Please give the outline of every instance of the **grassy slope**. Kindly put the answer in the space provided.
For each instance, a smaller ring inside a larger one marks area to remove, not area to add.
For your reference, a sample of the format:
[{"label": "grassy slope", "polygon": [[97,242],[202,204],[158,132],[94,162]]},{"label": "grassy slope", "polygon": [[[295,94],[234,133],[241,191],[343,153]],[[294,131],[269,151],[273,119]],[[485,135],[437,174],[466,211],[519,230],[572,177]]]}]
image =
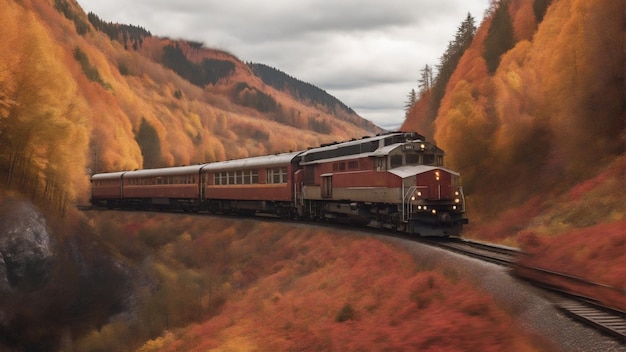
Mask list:
[{"label": "grassy slope", "polygon": [[279,223],[214,217],[138,213],[95,212],[87,214],[102,234],[102,240],[118,250],[128,263],[133,263],[153,275],[158,283],[148,295],[137,321],[112,323],[76,342],[79,348],[134,346],[147,339],[140,351],[196,350],[201,351],[255,350],[262,351],[289,350],[384,350],[473,350],[496,351],[511,348],[522,351],[544,349],[546,344],[522,332],[522,328],[487,295],[453,272],[431,271],[421,268],[419,261],[393,245],[345,231]]}]

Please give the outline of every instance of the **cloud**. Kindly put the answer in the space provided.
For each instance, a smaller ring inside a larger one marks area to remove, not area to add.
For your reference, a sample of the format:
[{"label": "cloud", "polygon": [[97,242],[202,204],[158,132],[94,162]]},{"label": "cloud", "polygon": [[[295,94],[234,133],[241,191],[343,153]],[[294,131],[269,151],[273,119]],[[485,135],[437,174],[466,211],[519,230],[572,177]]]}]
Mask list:
[{"label": "cloud", "polygon": [[78,0],[86,11],[92,11],[104,20],[141,26],[157,35],[203,42],[206,46],[225,50],[245,61],[259,62],[276,68],[292,76],[320,87],[344,102],[362,116],[378,124],[399,127],[404,117],[404,102],[409,91],[417,86],[419,70],[428,64],[434,67],[468,11],[476,18],[478,25],[489,0],[369,0],[270,0],[266,1],[246,0],[213,1],[199,0],[135,0],[131,2],[120,0]]}]

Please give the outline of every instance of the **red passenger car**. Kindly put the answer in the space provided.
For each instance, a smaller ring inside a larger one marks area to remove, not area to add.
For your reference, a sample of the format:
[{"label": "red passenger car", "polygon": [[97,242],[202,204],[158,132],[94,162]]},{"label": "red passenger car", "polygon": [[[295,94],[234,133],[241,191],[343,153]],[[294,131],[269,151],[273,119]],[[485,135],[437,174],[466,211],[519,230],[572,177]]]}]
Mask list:
[{"label": "red passenger car", "polygon": [[202,169],[202,175],[204,186],[204,204],[209,211],[218,212],[228,212],[235,211],[247,213],[271,213],[286,216],[294,212],[294,187],[293,176],[298,170],[298,152],[287,153],[205,164]]},{"label": "red passenger car", "polygon": [[121,205],[122,195],[122,178],[126,171],[121,172],[103,173],[93,175],[91,179],[91,194],[90,201],[93,205],[111,208],[119,207]]},{"label": "red passenger car", "polygon": [[200,171],[205,164],[199,165],[139,170],[126,172],[123,176],[123,198],[126,206],[138,208],[147,208],[178,209],[188,211],[195,211],[199,210],[201,196],[200,193],[201,188],[199,184],[200,178]]}]

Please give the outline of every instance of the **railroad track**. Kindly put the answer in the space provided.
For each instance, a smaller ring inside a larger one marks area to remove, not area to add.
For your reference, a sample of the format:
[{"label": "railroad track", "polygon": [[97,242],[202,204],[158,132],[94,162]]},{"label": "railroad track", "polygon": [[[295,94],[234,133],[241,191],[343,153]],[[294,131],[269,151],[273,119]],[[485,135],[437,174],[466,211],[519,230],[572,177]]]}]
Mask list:
[{"label": "railroad track", "polygon": [[516,248],[485,243],[455,238],[454,239],[440,240],[423,240],[424,243],[441,248],[497,264],[507,266],[511,266],[515,263],[517,256],[521,255],[523,252]]},{"label": "railroad track", "polygon": [[[614,337],[626,345],[626,290],[594,282],[575,276],[534,267],[517,264],[514,271],[515,275],[549,292],[548,297],[556,307],[570,317]],[[606,303],[599,302],[595,297],[602,297]]]},{"label": "railroad track", "polygon": [[626,344],[626,313],[623,309],[619,309],[602,304],[591,295],[600,295],[616,306],[623,306],[626,291],[615,288],[610,286],[592,282],[579,277],[538,268],[523,266],[515,260],[525,254],[520,250],[515,248],[459,239],[444,241],[430,240],[422,241],[428,244],[486,261],[512,268],[515,275],[544,290],[548,299],[561,311],[571,318],[613,337]]}]

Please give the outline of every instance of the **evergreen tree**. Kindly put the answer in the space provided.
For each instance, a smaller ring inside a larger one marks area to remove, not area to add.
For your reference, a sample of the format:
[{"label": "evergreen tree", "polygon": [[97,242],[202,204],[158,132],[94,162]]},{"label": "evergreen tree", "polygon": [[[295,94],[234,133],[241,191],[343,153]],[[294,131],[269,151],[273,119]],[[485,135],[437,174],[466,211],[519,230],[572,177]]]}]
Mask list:
[{"label": "evergreen tree", "polygon": [[432,84],[433,96],[431,114],[432,112],[431,120],[435,119],[441,100],[445,93],[446,86],[456,67],[466,49],[470,46],[477,29],[474,19],[469,12],[466,17],[458,28],[453,41],[450,41],[446,50],[440,59],[440,64],[437,65],[438,73]]},{"label": "evergreen tree", "polygon": [[489,73],[493,74],[499,65],[501,56],[513,47],[515,43],[512,22],[508,9],[509,0],[503,0],[497,4],[492,16],[493,18],[484,43],[484,50],[483,55],[485,59]]},{"label": "evergreen tree", "polygon": [[533,11],[537,21],[537,23],[543,22],[542,21],[549,6],[551,4],[552,0],[535,0],[533,3]]},{"label": "evergreen tree", "polygon": [[424,68],[420,71],[420,78],[418,81],[419,93],[422,94],[430,90],[432,86],[433,82],[433,74],[432,69],[427,63]]},{"label": "evergreen tree", "polygon": [[405,111],[406,109],[405,115],[408,115],[408,113],[412,106],[416,103],[417,99],[417,94],[415,90],[416,89],[411,89],[411,90],[407,96],[408,99],[406,103],[405,104]]},{"label": "evergreen tree", "polygon": [[140,148],[143,158],[143,168],[155,168],[161,166],[161,150],[159,137],[154,127],[143,117],[141,124],[135,138]]}]

